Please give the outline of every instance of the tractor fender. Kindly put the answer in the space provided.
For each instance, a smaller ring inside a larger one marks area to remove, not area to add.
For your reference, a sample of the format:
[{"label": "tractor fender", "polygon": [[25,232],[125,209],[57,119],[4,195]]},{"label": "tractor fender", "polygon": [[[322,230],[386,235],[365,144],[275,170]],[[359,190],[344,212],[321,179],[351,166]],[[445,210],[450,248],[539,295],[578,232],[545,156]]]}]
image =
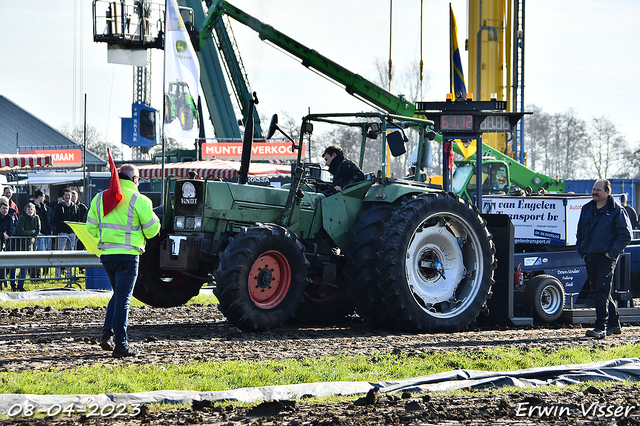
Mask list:
[{"label": "tractor fender", "polygon": [[442,192],[442,189],[430,188],[426,188],[422,185],[404,185],[392,184],[386,185],[382,184],[372,185],[363,200],[364,203],[377,202],[393,203],[399,199],[409,196],[422,194],[426,192]]}]

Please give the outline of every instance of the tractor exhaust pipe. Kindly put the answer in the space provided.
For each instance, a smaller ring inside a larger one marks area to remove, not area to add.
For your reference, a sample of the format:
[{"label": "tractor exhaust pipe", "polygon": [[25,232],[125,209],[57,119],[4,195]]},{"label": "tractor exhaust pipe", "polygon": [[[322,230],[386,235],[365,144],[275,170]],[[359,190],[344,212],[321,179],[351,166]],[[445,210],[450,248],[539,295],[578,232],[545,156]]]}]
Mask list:
[{"label": "tractor exhaust pipe", "polygon": [[254,124],[253,118],[255,105],[259,103],[257,97],[256,92],[253,92],[253,99],[250,100],[249,110],[247,116],[247,121],[245,125],[245,130],[244,134],[240,170],[238,183],[242,184],[246,184],[248,180],[248,175],[251,157],[251,151],[253,142]]}]

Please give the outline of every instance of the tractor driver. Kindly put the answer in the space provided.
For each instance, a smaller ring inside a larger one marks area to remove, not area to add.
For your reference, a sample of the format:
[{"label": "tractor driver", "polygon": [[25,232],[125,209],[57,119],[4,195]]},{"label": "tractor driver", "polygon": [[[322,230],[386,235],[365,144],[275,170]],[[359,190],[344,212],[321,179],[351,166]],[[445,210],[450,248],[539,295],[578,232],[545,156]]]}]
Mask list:
[{"label": "tractor driver", "polygon": [[333,183],[334,189],[328,193],[325,191],[325,195],[331,195],[340,191],[351,184],[365,180],[364,174],[356,164],[350,160],[344,158],[343,150],[339,146],[331,145],[324,150],[323,157],[326,164],[329,168],[328,171],[333,175]]}]

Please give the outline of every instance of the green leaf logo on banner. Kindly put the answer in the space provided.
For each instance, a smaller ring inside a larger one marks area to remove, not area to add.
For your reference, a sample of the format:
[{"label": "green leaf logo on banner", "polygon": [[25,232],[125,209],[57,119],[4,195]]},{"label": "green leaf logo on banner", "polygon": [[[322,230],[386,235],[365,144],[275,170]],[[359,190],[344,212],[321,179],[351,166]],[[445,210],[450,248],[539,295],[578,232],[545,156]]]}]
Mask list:
[{"label": "green leaf logo on banner", "polygon": [[186,41],[182,40],[177,40],[176,43],[176,50],[178,53],[182,53],[186,52],[188,47]]}]

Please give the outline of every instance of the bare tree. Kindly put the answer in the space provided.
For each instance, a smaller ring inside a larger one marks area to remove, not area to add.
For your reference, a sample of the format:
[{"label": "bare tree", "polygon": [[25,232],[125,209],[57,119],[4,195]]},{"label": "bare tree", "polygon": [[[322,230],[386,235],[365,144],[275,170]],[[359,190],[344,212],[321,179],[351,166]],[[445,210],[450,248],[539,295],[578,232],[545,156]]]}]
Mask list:
[{"label": "bare tree", "polygon": [[563,129],[565,133],[565,161],[567,173],[567,178],[574,178],[579,177],[579,171],[584,169],[585,159],[583,153],[586,147],[587,139],[586,123],[581,119],[576,118],[572,109],[570,109],[565,116],[565,123]]},{"label": "bare tree", "polygon": [[605,117],[593,118],[590,127],[590,131],[587,149],[593,168],[599,178],[605,178],[614,176],[621,173],[624,168],[622,164],[625,157],[626,140],[618,131],[612,121]]},{"label": "bare tree", "polygon": [[[104,140],[102,135],[95,127],[88,125],[86,135],[86,148],[103,159],[108,159],[107,148],[110,148],[113,158],[122,158],[122,148],[118,145]],[[61,127],[60,132],[64,134],[78,144],[84,146],[85,135],[83,126],[78,126],[72,129],[68,123],[66,123]]]},{"label": "bare tree", "polygon": [[624,154],[623,169],[620,178],[632,178],[636,179],[640,178],[640,148],[635,149],[635,152],[633,147],[627,147]]},{"label": "bare tree", "polygon": [[525,148],[527,152],[528,165],[531,169],[549,176],[558,176],[562,178],[578,178],[584,172],[585,156],[587,142],[586,122],[576,117],[574,112],[571,108],[566,113],[547,114],[539,107],[530,104],[526,110],[533,111],[532,115],[527,117],[525,123]]},{"label": "bare tree", "polygon": [[584,121],[576,117],[573,110],[569,109],[567,112],[554,115],[552,122],[553,128],[554,150],[555,154],[550,162],[551,166],[548,171],[548,176],[557,176],[565,178],[576,178],[582,164],[584,166],[584,159],[582,155],[586,147],[586,125]]},{"label": "bare tree", "polygon": [[389,72],[389,65],[387,61],[384,61],[377,57],[375,64],[377,72],[377,76],[378,84],[386,90],[390,89],[389,88],[389,82],[396,80],[392,77],[395,75],[395,68],[391,67],[391,72]]},{"label": "bare tree", "polygon": [[[320,134],[314,138],[314,146],[319,148],[314,150],[317,154],[317,160],[324,164],[320,156],[326,147],[332,145],[336,145],[341,147],[345,157],[358,164],[360,160],[360,150],[362,139],[361,132],[359,127],[340,126],[334,126],[330,130]],[[379,162],[373,162],[375,155],[365,155],[362,169],[365,173],[370,172],[377,166]]]},{"label": "bare tree", "polygon": [[524,129],[524,134],[525,148],[527,155],[528,162],[527,163],[528,167],[541,173],[545,173],[547,165],[551,131],[550,124],[550,116],[544,112],[541,108],[530,104],[527,108],[528,111],[532,111],[532,115],[526,117]]}]

